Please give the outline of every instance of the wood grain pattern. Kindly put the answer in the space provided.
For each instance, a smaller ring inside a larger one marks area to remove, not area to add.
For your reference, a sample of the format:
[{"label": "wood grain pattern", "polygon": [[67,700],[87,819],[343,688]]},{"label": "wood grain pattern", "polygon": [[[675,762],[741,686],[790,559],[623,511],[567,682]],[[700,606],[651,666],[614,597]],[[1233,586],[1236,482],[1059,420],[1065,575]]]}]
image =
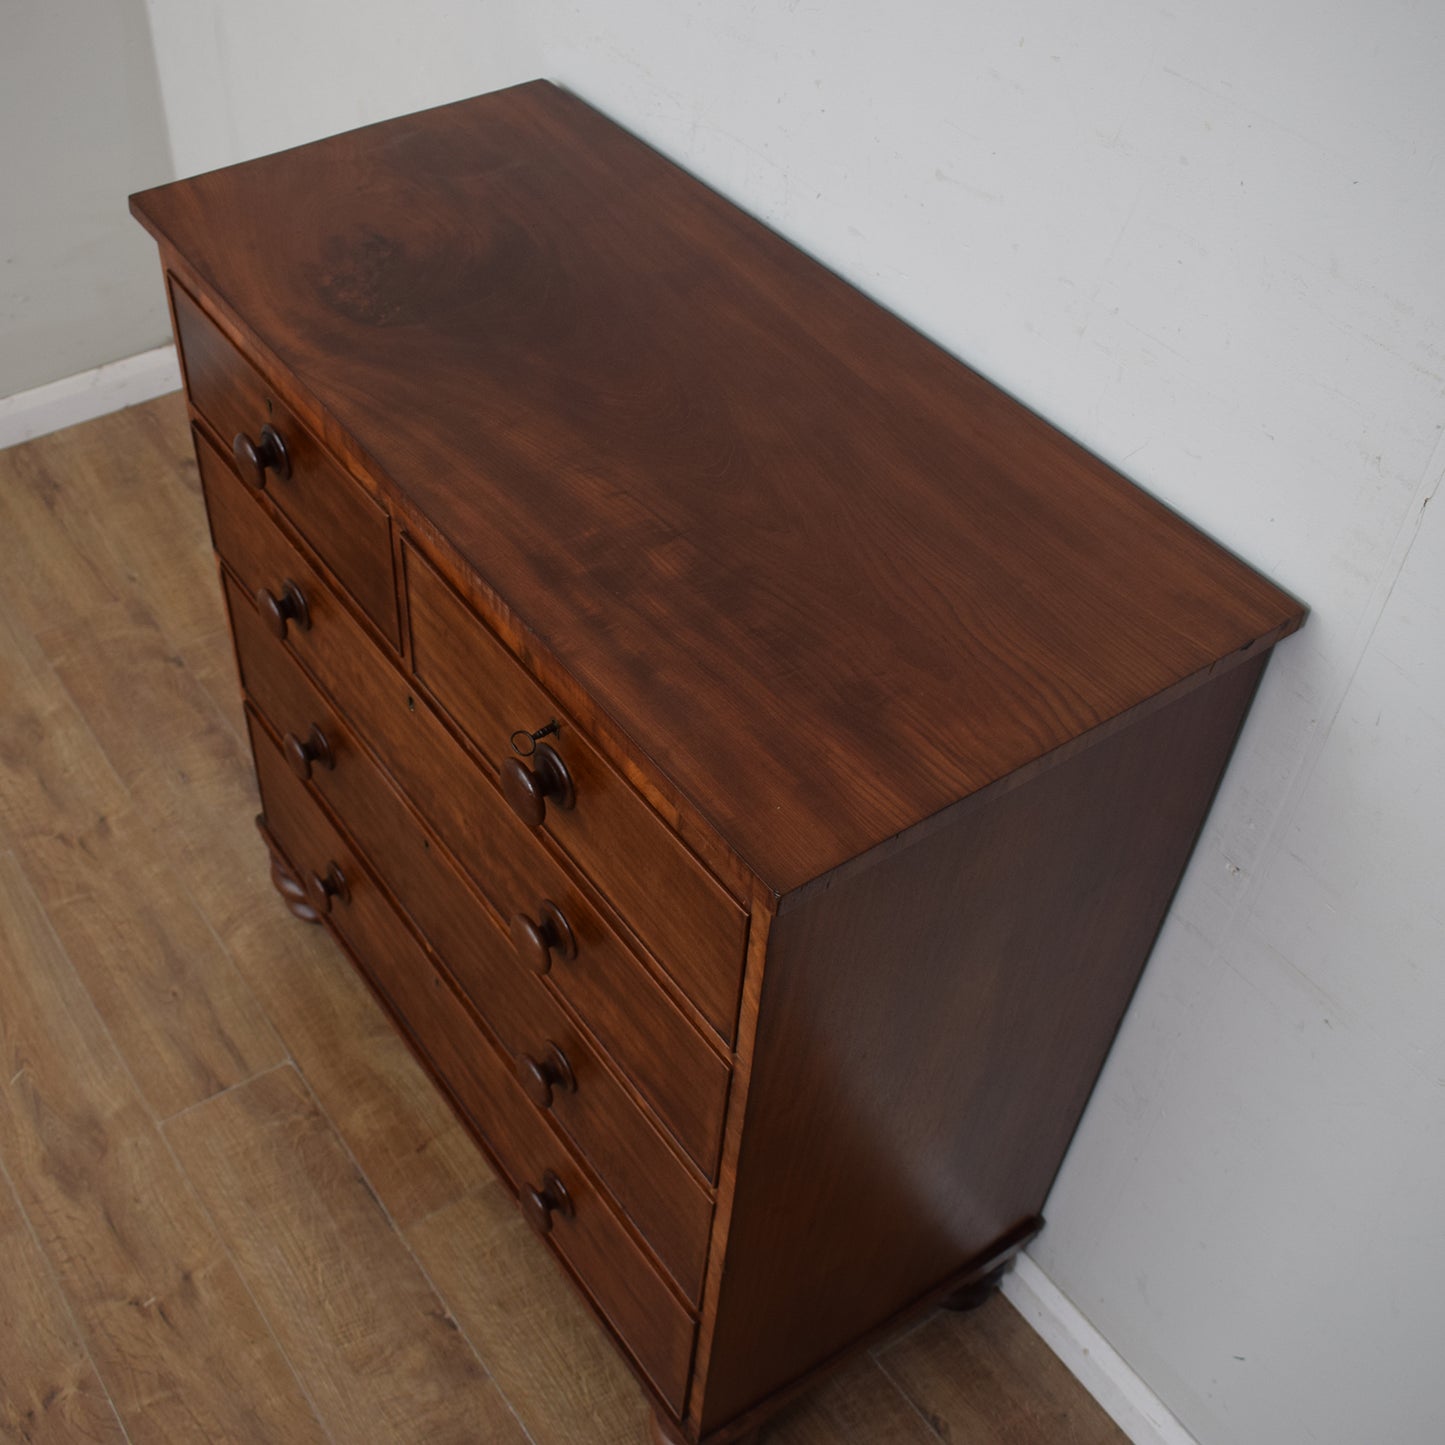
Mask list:
[{"label": "wood grain pattern", "polygon": [[331,568],[395,648],[399,640],[397,598],[393,575],[390,521],[384,509],[320,448],[277,395],[208,320],[195,301],[180,287],[172,287],[172,304],[190,400],[225,444],[241,433],[258,436],[263,425],[274,426],[283,437],[288,463],[285,478],[267,478],[266,493],[307,538],[325,540]]},{"label": "wood grain pattern", "polygon": [[[107,1393],[127,1407],[132,1440],[263,1439],[285,1445],[317,1439],[317,1422],[297,1390],[282,1409],[267,1409],[274,1385],[263,1357],[247,1356],[252,1303],[227,1264],[210,1257],[178,1302],[142,1283],[190,1261],[189,1243],[209,1233],[184,1175],[144,1126],[167,1093],[137,1065],[144,1034],[128,1035],[115,1001],[171,998],[170,1011],[193,1025],[206,1005],[201,979],[146,972],[145,919],[172,916],[187,897],[208,917],[374,1192],[399,1224],[536,1445],[642,1445],[647,1404],[615,1350],[520,1217],[352,970],[320,931],[295,924],[271,891],[250,819],[257,805],[245,752],[217,741],[237,734],[240,706],[181,401],[170,396],[0,455],[0,836],[16,857],[0,863],[0,1038],[25,1041],[24,1109],[17,1118],[5,1093],[0,1153],[36,1229],[12,1215],[0,1180],[0,1266],[10,1307],[0,1313],[0,1436],[118,1441]],[[991,1408],[1025,1419],[1058,1389],[1072,1390],[1074,1412],[1096,1409],[1053,1360],[996,1321],[988,1329],[1025,1367],[1010,1373],[963,1343],[944,1343],[935,1356],[939,1391],[1001,1390]],[[806,1445],[856,1445],[858,1432],[838,1423],[829,1385],[784,1417]],[[116,631],[116,648],[66,652],[92,608]],[[210,956],[199,935],[170,922],[155,946]],[[53,908],[77,952],[73,961],[48,937],[33,893]],[[125,642],[127,601],[165,638]],[[184,686],[150,677],[167,652],[186,661]],[[174,783],[133,798],[101,742],[130,776]],[[87,710],[80,712],[41,645],[62,656]],[[16,930],[43,940],[44,954],[16,959]],[[356,1179],[342,1175],[338,1217],[355,1197]],[[126,946],[98,947],[111,924]],[[125,1068],[106,1042],[107,1027],[127,1055]],[[100,1372],[86,1380],[81,1363],[92,1351]],[[389,1438],[410,1445],[417,1437],[404,1427]],[[194,770],[204,785],[188,788],[179,776]],[[857,1415],[882,1432],[885,1415]]]},{"label": "wood grain pattern", "polygon": [[[253,728],[277,881],[308,878],[310,904],[362,968],[667,1408],[656,1433],[731,1445],[827,1370],[998,1264],[1039,1228],[1042,1204],[1192,846],[1269,648],[1301,622],[1300,605],[1026,410],[571,97],[541,83],[367,129],[132,198],[171,277],[212,528],[243,635],[249,604],[336,708],[340,769],[285,771],[277,735]],[[476,848],[449,824],[479,763],[490,806],[496,790],[563,868],[573,863],[736,1055],[710,1244],[706,1192],[638,1095],[538,974],[519,972],[485,876],[488,850],[522,858],[501,835]],[[344,469],[391,515],[404,636],[394,659],[340,584],[364,535],[331,507],[359,497]],[[264,410],[338,478],[322,504],[284,492],[289,454],[274,429],[225,452],[227,430]],[[126,783],[181,810],[179,781],[120,765]],[[628,1266],[643,1238],[699,1308],[694,1318],[660,1275]],[[753,950],[728,891],[750,901],[769,936]],[[437,754],[403,719],[437,707]],[[258,245],[257,220],[280,204],[289,222]],[[519,731],[543,738],[529,762],[513,754]],[[206,762],[194,739],[174,739],[176,756]]]},{"label": "wood grain pattern", "polygon": [[[866,1442],[870,1445],[935,1445],[938,1437],[918,1408],[879,1367],[870,1356],[861,1357],[828,1379],[814,1392],[761,1429],[756,1445],[828,1445],[837,1440]],[[985,1445],[964,1435],[968,1445]]]},{"label": "wood grain pattern", "polygon": [[[376,778],[373,785],[348,796],[353,806],[342,820],[372,862],[384,869],[390,892],[436,949],[442,962],[516,1065],[528,1050],[540,1053],[550,1041],[565,1049],[575,1071],[576,1089],[558,1092],[549,1113],[594,1163],[601,1179],[687,1293],[695,1299],[706,1254],[712,1204],[703,1185],[645,1115],[578,1028],[535,976],[519,966],[504,936],[457,873],[383,780]],[[302,785],[285,766],[272,739],[252,729],[267,820],[283,846],[289,848],[296,817],[309,807]],[[324,867],[323,859],[296,859],[308,868]]]},{"label": "wood grain pattern", "polygon": [[[131,600],[102,605],[91,622],[53,628],[48,637],[69,690],[47,701],[40,677],[10,695],[28,702],[27,716],[11,724],[18,782],[0,797],[14,829],[42,839],[27,862],[58,905],[65,891],[65,867],[84,868],[86,840],[130,809],[141,826],[170,843],[155,879],[193,898],[235,966],[226,988],[239,976],[262,1005],[293,1056],[313,1066],[313,1084],[368,1167],[389,1206],[403,1219],[429,1212],[466,1191],[480,1168],[463,1133],[335,952],[288,927],[288,918],[276,915],[251,822],[258,808],[250,754],[189,668],[175,666],[175,655]],[[226,1060],[247,1027],[235,1021],[211,1044],[212,1031],[190,1038],[181,1024],[227,1016],[220,985],[204,986],[203,964],[213,957],[213,941],[198,933],[195,953],[177,952],[173,942],[146,958],[152,972],[151,997],[173,985],[176,967],[188,971],[181,1003],[166,1007],[149,1025],[174,1036],[178,1085],[165,1082],[166,1058],[136,1061],[148,1087],[177,1093],[155,1096],[167,1114],[184,1092],[237,1076]],[[137,1014],[147,997],[139,974],[129,989],[100,980],[101,997],[113,996],[122,1037],[145,1047],[144,1020],[124,1023],[120,1007]],[[115,873],[85,887],[123,903],[127,856],[117,852]],[[263,1040],[242,1050],[247,1063],[266,1068],[277,1059]],[[143,906],[130,907],[121,936],[144,929]],[[221,609],[214,578],[200,602],[214,615]],[[85,964],[100,976],[106,955],[90,951]],[[63,918],[76,918],[83,902],[77,897]],[[5,666],[4,627],[0,617],[0,666]],[[21,756],[21,737],[35,738],[35,746]],[[167,925],[172,936],[181,932],[180,914]],[[66,836],[80,852],[68,864]],[[137,896],[152,900],[155,889],[142,888]]]},{"label": "wood grain pattern", "polygon": [[35,1445],[74,1445],[87,1441],[97,1445],[123,1445],[125,1435],[41,1251],[29,1231],[6,1176],[0,1170],[0,1280],[4,1281],[7,1305],[0,1313],[0,1439]]},{"label": "wood grain pattern", "polygon": [[[872,865],[782,908],[773,923],[725,1270],[719,1291],[703,1425],[717,1428],[914,1302],[1038,1214],[1177,885],[1258,679],[1263,659],[1233,669],[1059,767],[958,817],[913,846],[879,851]],[[862,1240],[869,1240],[866,1270],[854,1267]]]},{"label": "wood grain pattern", "polygon": [[235,1256],[250,1289],[275,1326],[281,1343],[333,1437],[357,1442],[390,1441],[404,1436],[438,1442],[525,1442],[525,1435],[294,1070],[288,1067],[272,1071],[168,1123],[165,1133]]},{"label": "wood grain pattern", "polygon": [[0,1151],[37,1237],[51,1259],[64,1260],[65,1292],[131,1441],[164,1444],[187,1438],[325,1441],[295,1377],[165,1146],[12,856],[0,858],[0,1140]]},{"label": "wood grain pattern", "polygon": [[297,402],[399,492],[512,609],[532,643],[578,683],[776,891],[784,893],[1245,645],[1296,627],[1300,607],[1037,417],[569,95],[536,82],[136,196],[134,213],[237,310],[236,322],[294,381]]},{"label": "wood grain pattern", "polygon": [[[163,1117],[279,1061],[282,1050],[276,1035],[204,920],[167,865],[136,847],[143,830],[127,790],[52,667],[42,656],[23,657],[14,631],[0,625],[0,743],[0,829],[26,844],[22,864],[150,1105]],[[63,633],[52,629],[48,639],[56,650]],[[96,619],[106,617],[118,603],[102,606]],[[58,539],[50,538],[52,552],[62,553]],[[167,665],[158,681],[176,673]]]},{"label": "wood grain pattern", "polygon": [[479,619],[426,563],[408,548],[406,569],[413,665],[417,675],[476,744],[492,770],[519,763],[509,741],[518,729],[533,731],[556,721],[560,730],[548,740],[568,771],[576,797],[571,807],[546,807],[544,829],[588,872],[725,1040],[734,1038],[747,921],[745,915],[591,743],[587,736],[519,666]]},{"label": "wood grain pattern", "polygon": [[525,1225],[503,1186],[494,1182],[410,1228],[408,1238],[467,1335],[476,1342],[501,1390],[513,1401],[536,1445],[641,1445],[649,1406],[643,1391],[621,1361],[609,1338]]},{"label": "wood grain pattern", "polygon": [[285,1048],[251,990],[169,864],[146,849],[147,826],[133,809],[101,819],[88,831],[36,838],[26,850],[23,867],[150,1109],[163,1119],[281,1062]]},{"label": "wood grain pattern", "polygon": [[492,1046],[456,993],[383,897],[374,877],[294,777],[281,766],[274,748],[261,737],[257,751],[268,830],[303,876],[334,861],[350,881],[348,901],[325,920],[355,957],[505,1173],[525,1206],[551,1174],[563,1181],[570,1203],[545,1229],[549,1241],[574,1272],[655,1388],[677,1409],[682,1402],[695,1327],[691,1317],[618,1216],[612,1202],[524,1094],[504,1053]]},{"label": "wood grain pattern", "polygon": [[[314,769],[311,785],[364,848],[383,863],[410,838],[414,866],[395,875],[392,887],[433,882],[431,829],[447,844],[453,862],[469,861],[468,876],[497,910],[499,898],[535,910],[539,899],[551,899],[566,911],[578,954],[549,970],[548,985],[572,1005],[704,1173],[716,1165],[728,1079],[728,1068],[605,921],[584,888],[513,818],[422,700],[393,701],[394,686],[383,683],[336,706],[306,677],[289,652],[270,635],[242,591],[228,575],[226,585],[243,679],[258,709],[275,735],[302,735],[318,724],[331,743],[334,767]],[[517,1031],[515,1016],[531,1021],[537,984],[510,945],[492,948],[497,973],[482,971],[476,1002],[514,1050],[535,1041]],[[429,801],[446,796],[450,802],[424,832],[374,763],[349,720],[353,716],[373,747],[379,746]],[[466,947],[474,926],[488,928],[464,892],[456,908],[443,904],[441,944],[450,936]],[[510,914],[504,910],[494,919],[496,929],[505,928]],[[510,1013],[503,1004],[507,998],[522,1000]]]},{"label": "wood grain pattern", "polygon": [[1127,1445],[1127,1438],[1099,1408],[1082,1408],[1077,1384],[1010,1304],[998,1296],[980,1310],[962,1316],[943,1311],[877,1353],[878,1362],[942,1439],[981,1445]]}]

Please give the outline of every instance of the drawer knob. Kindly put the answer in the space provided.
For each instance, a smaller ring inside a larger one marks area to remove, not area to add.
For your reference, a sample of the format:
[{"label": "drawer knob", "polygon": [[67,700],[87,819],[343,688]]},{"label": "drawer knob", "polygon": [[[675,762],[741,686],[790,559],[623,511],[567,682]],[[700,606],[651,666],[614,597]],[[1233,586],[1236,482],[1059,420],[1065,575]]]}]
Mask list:
[{"label": "drawer knob", "polygon": [[576,1092],[575,1076],[568,1060],[560,1048],[549,1039],[545,1057],[540,1061],[529,1055],[521,1055],[517,1065],[518,1078],[528,1096],[539,1108],[550,1109],[554,1099],[554,1090]]},{"label": "drawer knob", "polygon": [[261,490],[266,484],[268,470],[283,481],[292,475],[289,454],[283,439],[275,427],[268,423],[262,427],[259,442],[254,442],[246,432],[238,432],[233,440],[233,455],[243,480],[254,489]]},{"label": "drawer knob", "polygon": [[502,790],[511,809],[528,827],[537,828],[544,820],[548,798],[561,809],[571,809],[575,803],[575,792],[572,779],[562,759],[549,744],[539,744],[532,756],[532,766],[515,757],[506,758],[501,767]]},{"label": "drawer knob", "polygon": [[289,623],[293,622],[302,631],[310,630],[311,623],[308,603],[300,588],[288,578],[283,584],[279,597],[263,586],[255,593],[255,603],[270,631],[277,637],[284,640],[287,636]]},{"label": "drawer knob", "polygon": [[576,939],[569,922],[558,906],[550,900],[543,900],[539,907],[537,921],[522,913],[513,914],[510,924],[510,934],[515,948],[532,971],[544,976],[550,969],[554,956],[570,960],[577,956]]},{"label": "drawer knob", "polygon": [[522,1209],[527,1222],[538,1235],[546,1235],[551,1231],[553,1213],[559,1213],[568,1218],[573,1218],[575,1210],[570,1195],[565,1186],[553,1171],[549,1170],[544,1173],[541,1188],[529,1187],[523,1193],[521,1200]]},{"label": "drawer knob", "polygon": [[335,768],[335,756],[328,740],[318,725],[313,724],[305,741],[290,732],[283,739],[283,750],[288,764],[297,777],[304,781],[311,778],[314,764],[330,770]]},{"label": "drawer knob", "polygon": [[333,861],[329,865],[325,874],[311,873],[306,883],[307,899],[318,914],[327,915],[331,912],[332,902],[338,899],[344,903],[349,901],[349,886],[340,866]]}]

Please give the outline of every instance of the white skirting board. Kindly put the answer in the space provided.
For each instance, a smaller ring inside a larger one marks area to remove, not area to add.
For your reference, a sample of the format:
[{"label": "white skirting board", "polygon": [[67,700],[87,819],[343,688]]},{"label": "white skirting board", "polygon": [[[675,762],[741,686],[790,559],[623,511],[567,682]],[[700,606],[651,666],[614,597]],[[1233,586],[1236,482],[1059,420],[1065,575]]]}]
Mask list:
[{"label": "white skirting board", "polygon": [[180,388],[180,371],[174,347],[166,346],[23,392],[0,399],[0,449],[118,410]]},{"label": "white skirting board", "polygon": [[1198,1445],[1197,1441],[1073,1304],[1026,1254],[1021,1254],[1003,1280],[1002,1293],[1135,1445]]}]

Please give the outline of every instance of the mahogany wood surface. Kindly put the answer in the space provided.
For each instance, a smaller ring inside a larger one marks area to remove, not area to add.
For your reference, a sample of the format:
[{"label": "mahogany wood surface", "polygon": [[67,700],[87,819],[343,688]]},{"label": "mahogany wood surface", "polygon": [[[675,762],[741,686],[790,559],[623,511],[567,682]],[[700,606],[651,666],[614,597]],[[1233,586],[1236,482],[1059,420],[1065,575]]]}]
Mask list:
[{"label": "mahogany wood surface", "polygon": [[282,401],[219,332],[184,290],[176,286],[171,293],[179,345],[192,403],[222,439],[245,438],[254,454],[264,428],[283,440],[284,476],[271,467],[249,478],[251,485],[263,485],[277,505],[309,539],[324,540],[329,561],[372,619],[395,646],[399,637],[388,514],[315,442]]},{"label": "mahogany wood surface", "polygon": [[[393,122],[132,198],[162,246],[191,397],[198,462],[231,611],[278,888],[345,945],[647,1383],[668,1433],[730,1445],[870,1342],[991,1273],[1038,1230],[1043,1202],[1187,859],[1270,647],[1302,620],[1298,604],[1039,419],[571,97],[541,83]],[[253,245],[249,210],[262,195],[289,217],[268,250]],[[320,502],[295,480],[332,475]]]},{"label": "mahogany wood surface", "polygon": [[[733,1038],[746,924],[741,911],[571,721],[523,670],[434,571],[407,548],[406,577],[414,671],[502,774],[504,792],[509,779],[532,778],[538,759],[551,754],[565,767],[567,802],[549,805],[536,783],[513,789],[513,812],[532,826],[543,826],[593,876],[658,955],[669,962],[680,984],[724,1037]],[[527,759],[512,751],[512,736],[555,722],[560,727]]]},{"label": "mahogany wood surface", "polygon": [[[503,937],[448,862],[432,852],[426,834],[387,785],[372,774],[359,789],[345,793],[342,819],[367,858],[381,870],[392,895],[434,947],[446,969],[500,1043],[515,1071],[523,1057],[554,1043],[565,1051],[574,1068],[575,1089],[556,1093],[548,1112],[595,1166],[601,1179],[690,1298],[698,1296],[713,1208],[704,1184],[669,1146],[576,1025],[554,1001],[542,982],[516,963]],[[295,797],[275,743],[252,727],[263,796]],[[329,860],[321,860],[301,877],[325,876]],[[308,885],[307,900],[318,913],[330,914]],[[278,824],[272,831],[286,843]]]},{"label": "mahogany wood surface", "polygon": [[443,1073],[446,1085],[526,1203],[551,1172],[563,1183],[570,1204],[567,1212],[550,1211],[547,1234],[664,1400],[676,1411],[682,1410],[695,1326],[693,1320],[626,1234],[588,1175],[541,1119],[497,1051],[486,1042],[448,983],[390,909],[374,879],[290,773],[273,744],[264,735],[256,739],[257,764],[268,829],[299,872],[316,871],[337,861],[355,881],[351,899],[328,921],[402,1021],[422,1055]]},{"label": "mahogany wood surface", "polygon": [[1041,1207],[1178,882],[1263,667],[1263,659],[1237,666],[1060,767],[957,817],[919,842],[876,854],[874,865],[781,911],[773,923],[744,1132],[702,1422],[704,1432],[726,1423],[931,1288]]},{"label": "mahogany wood surface", "polygon": [[[12,1309],[1,1323],[0,1433],[41,1440],[120,1439],[164,1445],[195,1437],[416,1445],[415,1413],[460,1422],[458,1439],[505,1438],[511,1415],[537,1445],[643,1445],[651,1408],[609,1335],[517,1211],[511,1185],[495,1176],[327,930],[298,926],[272,892],[252,821],[259,805],[183,401],[172,395],[0,453],[0,956],[6,1004],[0,1012],[0,1251]],[[982,1445],[1124,1445],[1121,1434],[1005,1301],[998,1298],[969,1316],[936,1315],[874,1343],[765,1426],[767,1445],[935,1445],[943,1439]],[[442,978],[399,922],[397,938],[379,932],[367,960],[380,971],[394,961],[399,985]],[[258,1210],[226,1207],[226,1168],[235,1148],[265,1171],[267,1198]],[[324,1258],[346,1267],[345,1311],[318,1310],[307,1266]],[[357,1351],[370,1349],[381,1366],[360,1410],[336,1382],[355,1379]],[[290,1061],[326,1123],[270,1089]],[[432,1292],[415,1332],[394,1327],[427,1293],[398,1259],[409,1249]],[[186,1126],[184,1159],[158,1139],[177,1114]],[[385,1229],[367,1222],[358,1176],[384,1210]],[[475,1352],[487,1376],[457,1368],[455,1337]],[[747,1065],[755,998],[744,1006],[740,1058]],[[766,950],[766,917],[750,934],[757,962]],[[314,1330],[294,1360],[276,1344]]]},{"label": "mahogany wood surface", "polygon": [[790,890],[1250,643],[1297,627],[1301,606],[1037,417],[569,94],[539,82],[357,131],[136,196],[134,213],[193,270],[262,354],[283,367],[298,402],[506,602],[530,638],[584,689],[777,893]]},{"label": "mahogany wood surface", "polygon": [[[488,767],[476,765],[440,724],[411,679],[391,667],[301,553],[267,519],[214,447],[198,436],[197,451],[215,542],[249,595],[293,581],[308,596],[320,597],[324,617],[306,631],[292,630],[287,639],[294,655],[354,719],[359,729],[457,855],[466,861],[500,912],[534,903],[538,880],[572,897],[565,872],[550,862],[487,779]],[[732,946],[740,948],[746,918],[679,843],[664,832],[626,785],[589,750],[580,772],[589,802],[604,790],[634,833],[652,842],[646,857],[659,864],[658,869],[621,869],[626,854],[619,845],[597,851],[627,893],[642,878],[658,886],[648,908],[667,938],[682,938],[684,949],[662,955],[662,967],[698,1002],[712,1001],[704,1016],[721,1035],[731,1033],[736,1009],[734,984],[718,981],[734,971],[722,962]],[[617,977],[589,992],[616,991],[631,969],[624,966]],[[618,952],[599,927],[596,938],[611,963]],[[592,912],[577,896],[571,904],[580,922]]]},{"label": "mahogany wood surface", "polygon": [[[522,828],[509,828],[505,809],[490,812],[472,807],[460,836],[441,836],[454,862],[468,860],[473,881],[483,872],[495,908],[499,881],[521,875],[508,891],[516,903],[533,897],[562,900],[555,908],[573,941],[574,956],[549,963],[545,976],[553,991],[568,1001],[706,1176],[715,1171],[727,1093],[728,1069],[607,924],[583,890]],[[282,740],[288,764],[298,771],[285,740],[316,729],[327,739],[333,766],[309,771],[316,789],[355,832],[375,839],[380,856],[389,853],[401,838],[415,835],[424,854],[433,843],[372,762],[360,738],[379,739],[376,730],[362,732],[373,710],[364,702],[341,711],[309,680],[286,650],[277,646],[232,578],[226,585],[241,674],[251,698]],[[449,786],[465,806],[496,795],[473,780],[465,758],[439,726],[429,732],[432,764],[438,764],[438,792]],[[538,972],[530,957],[505,970],[514,995],[531,998],[519,975]],[[401,710],[413,732],[426,703]],[[461,904],[463,918],[476,916],[475,904]],[[501,839],[512,846],[492,847]]]}]

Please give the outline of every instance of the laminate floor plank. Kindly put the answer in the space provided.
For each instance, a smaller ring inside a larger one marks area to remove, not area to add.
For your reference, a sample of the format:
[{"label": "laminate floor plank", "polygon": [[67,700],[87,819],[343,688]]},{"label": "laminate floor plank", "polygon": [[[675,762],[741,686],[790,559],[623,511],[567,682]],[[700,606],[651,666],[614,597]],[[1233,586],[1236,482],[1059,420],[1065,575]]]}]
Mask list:
[{"label": "laminate floor plank", "polygon": [[[194,900],[238,973],[271,1020],[286,1052],[296,1060],[390,1211],[402,1222],[429,1212],[466,1192],[482,1168],[471,1142],[364,987],[321,931],[303,926],[284,910],[270,885],[267,854],[253,824],[259,805],[249,751],[217,712],[212,699],[145,615],[125,601],[104,605],[86,625],[54,627],[49,634],[55,670],[127,787],[137,816],[154,840],[162,882]],[[115,707],[116,677],[129,680],[128,706]],[[213,606],[222,605],[213,581]]]},{"label": "laminate floor plank", "polygon": [[16,846],[36,837],[85,832],[103,818],[126,810],[131,796],[31,637],[0,609],[0,835]]},{"label": "laminate floor plank", "polygon": [[1001,1294],[979,1309],[962,1313],[939,1311],[908,1333],[874,1351],[876,1360],[944,1440],[986,1445],[1129,1445],[1126,1437]]},{"label": "laminate floor plank", "polygon": [[312,1442],[326,1439],[298,1382],[163,1140],[12,854],[0,858],[0,1153],[26,1215],[55,1272],[130,1440],[168,1445],[181,1440]]},{"label": "laminate floor plank", "polygon": [[939,1445],[940,1436],[925,1422],[914,1406],[868,1355],[861,1356],[824,1381],[763,1429],[757,1445],[847,1445],[851,1442],[867,1442],[871,1445]]},{"label": "laminate floor plank", "polygon": [[134,813],[132,796],[49,663],[32,640],[0,617],[0,830],[10,842],[152,1109],[165,1116],[278,1062],[284,1053],[275,1032],[174,872],[154,848],[153,835]]},{"label": "laminate floor plank", "polygon": [[20,853],[21,865],[152,1113],[164,1119],[284,1061],[287,1051],[256,998],[167,862],[145,849],[148,832],[130,810],[100,820],[88,830],[33,839]]},{"label": "laminate floor plank", "polygon": [[239,724],[228,635],[216,601],[216,570],[180,393],[105,417],[103,429],[83,426],[35,440],[0,454],[0,543],[7,565],[0,573],[0,590],[11,610],[48,649],[51,628],[74,630],[104,605],[122,600],[145,609],[165,634],[174,652],[199,674],[227,717]]},{"label": "laminate floor plank", "polygon": [[550,1255],[525,1224],[506,1187],[494,1178],[465,1198],[410,1227],[407,1237],[468,1338],[472,1340],[536,1445],[640,1445],[647,1437],[649,1406],[641,1388],[622,1363],[616,1349]]},{"label": "laminate floor plank", "polygon": [[470,1445],[477,1440],[520,1445],[527,1439],[498,1390],[294,1070],[283,1066],[172,1120],[164,1129],[179,1159],[226,1237],[245,1277],[335,1438],[356,1444]]},{"label": "laminate floor plank", "polygon": [[81,1441],[99,1445],[124,1445],[126,1435],[80,1339],[42,1253],[31,1234],[6,1177],[0,1173],[0,1280],[4,1280],[6,1307],[0,1311],[0,1439],[29,1442],[33,1445],[77,1445]]}]

